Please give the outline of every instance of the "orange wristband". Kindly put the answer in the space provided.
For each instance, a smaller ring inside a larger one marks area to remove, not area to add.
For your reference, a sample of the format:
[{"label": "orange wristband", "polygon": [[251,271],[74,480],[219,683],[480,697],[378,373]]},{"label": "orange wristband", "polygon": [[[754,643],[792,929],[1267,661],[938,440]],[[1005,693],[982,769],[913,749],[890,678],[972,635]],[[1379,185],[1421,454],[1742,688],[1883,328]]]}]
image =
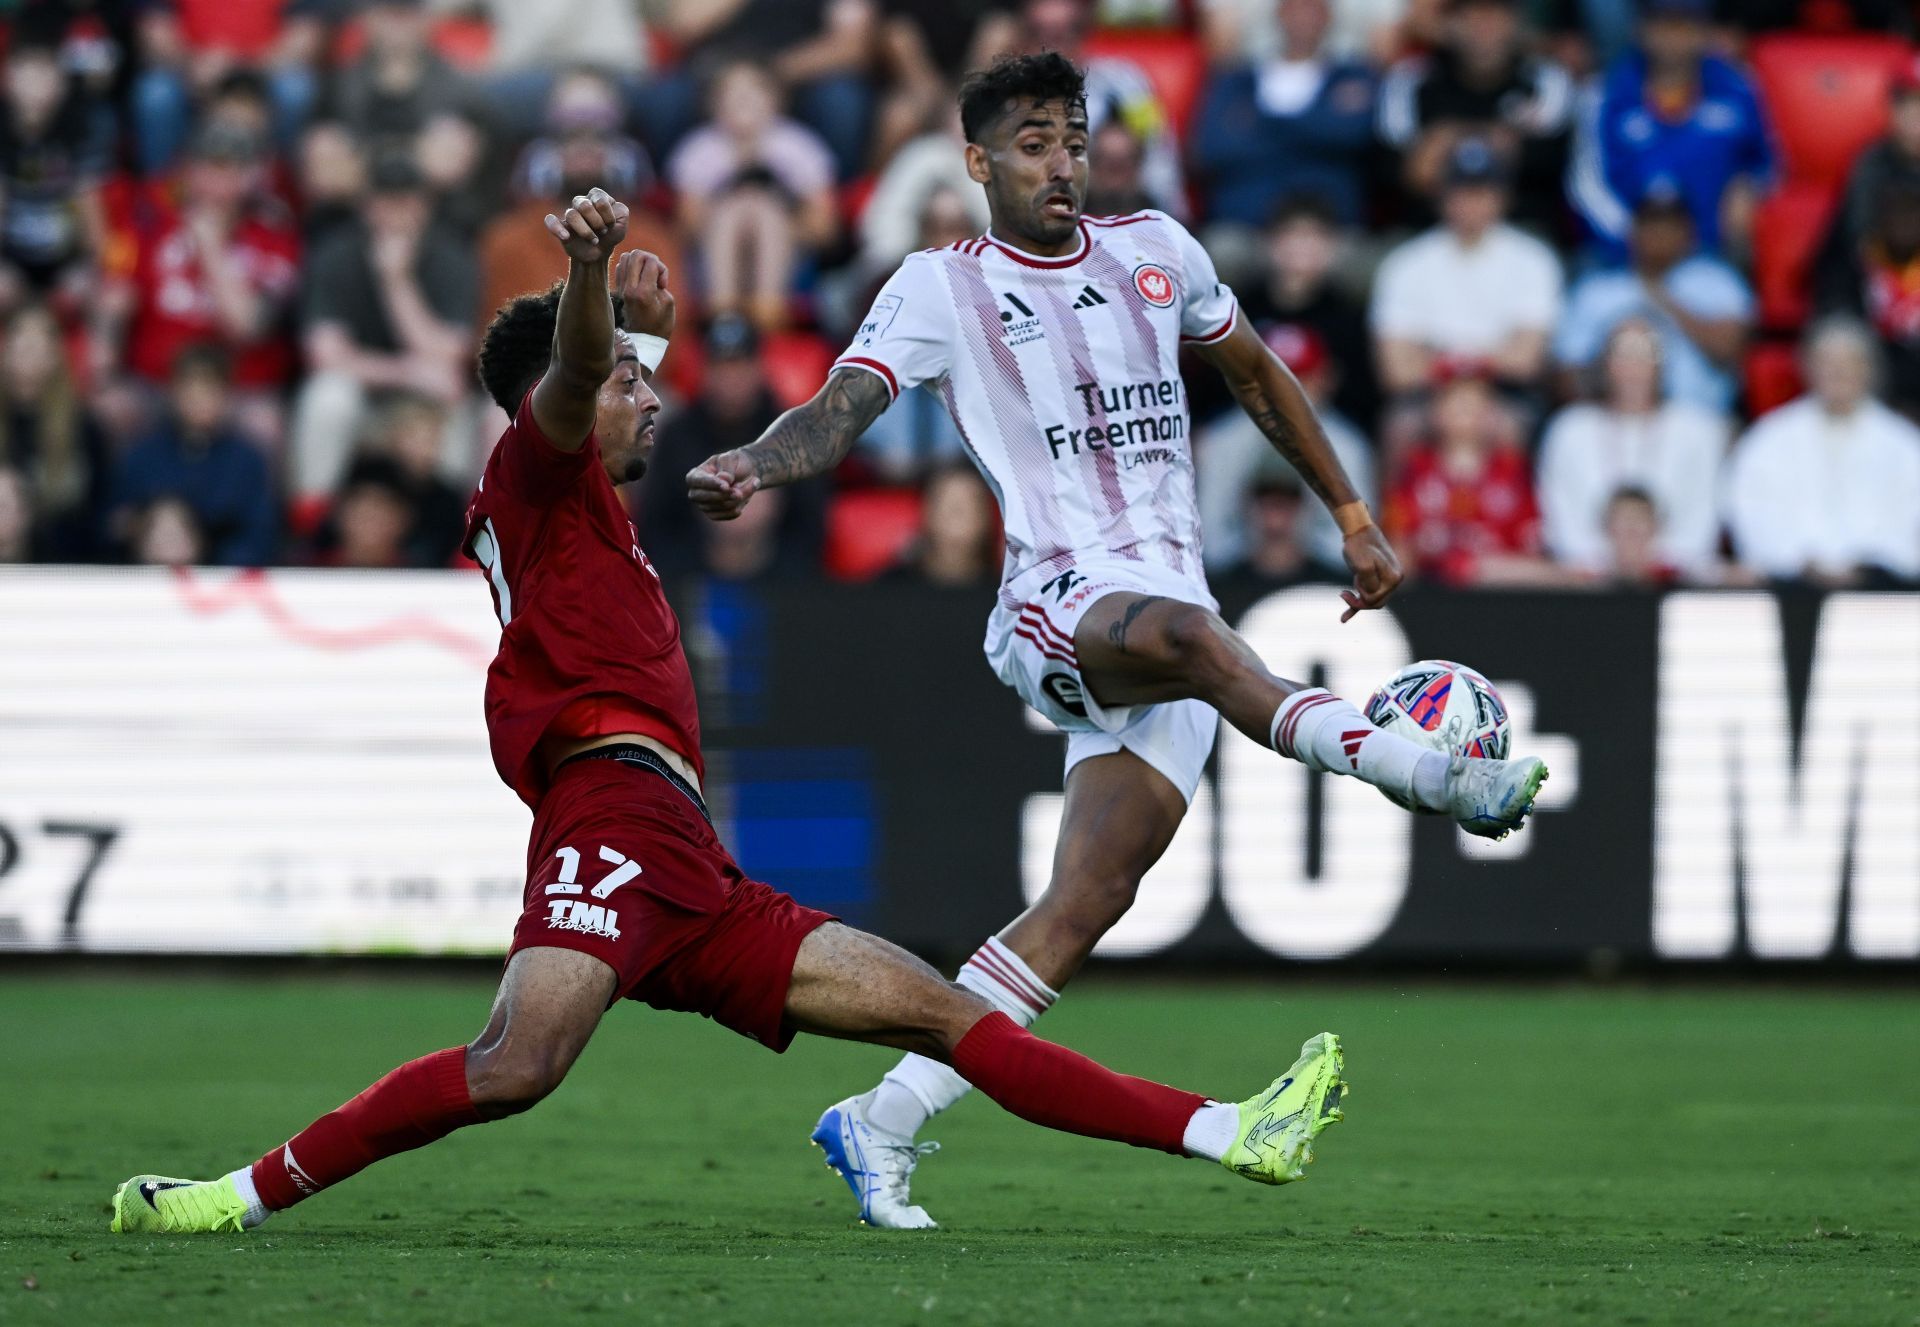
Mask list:
[{"label": "orange wristband", "polygon": [[1364,501],[1353,501],[1335,508],[1332,514],[1343,536],[1350,536],[1374,524],[1373,517]]}]

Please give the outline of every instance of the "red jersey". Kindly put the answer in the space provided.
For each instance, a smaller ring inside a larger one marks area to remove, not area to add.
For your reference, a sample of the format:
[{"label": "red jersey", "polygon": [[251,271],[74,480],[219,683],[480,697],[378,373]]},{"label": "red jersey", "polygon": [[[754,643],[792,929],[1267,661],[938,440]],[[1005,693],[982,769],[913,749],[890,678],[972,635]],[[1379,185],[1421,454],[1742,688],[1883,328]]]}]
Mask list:
[{"label": "red jersey", "polygon": [[294,298],[299,286],[300,239],[294,230],[254,215],[241,220],[228,241],[229,254],[249,284],[275,311],[267,331],[256,340],[242,344],[228,344],[217,318],[213,293],[181,217],[169,207],[159,211],[136,241],[129,274],[137,289],[137,305],[127,342],[129,367],[151,381],[166,381],[178,352],[190,345],[209,342],[226,344],[234,356],[234,383],[241,388],[279,387],[288,382],[295,364],[292,345],[278,313]]},{"label": "red jersey", "polygon": [[530,391],[494,449],[468,510],[463,548],[487,573],[502,631],[499,650],[488,671],[485,708],[492,754],[499,776],[535,809],[548,788],[548,774],[538,750],[543,737],[635,732],[656,739],[687,760],[704,781],[696,700],[677,620],[601,460],[596,437],[572,453],[556,447],[543,435],[533,417]]},{"label": "red jersey", "polygon": [[1424,447],[1407,457],[1400,477],[1388,495],[1383,524],[1390,536],[1406,544],[1421,575],[1444,582],[1461,583],[1472,580],[1476,556],[1491,553],[1530,555],[1540,551],[1540,518],[1526,459],[1517,448],[1498,448],[1489,454],[1477,475],[1467,478],[1451,476],[1434,447]]}]

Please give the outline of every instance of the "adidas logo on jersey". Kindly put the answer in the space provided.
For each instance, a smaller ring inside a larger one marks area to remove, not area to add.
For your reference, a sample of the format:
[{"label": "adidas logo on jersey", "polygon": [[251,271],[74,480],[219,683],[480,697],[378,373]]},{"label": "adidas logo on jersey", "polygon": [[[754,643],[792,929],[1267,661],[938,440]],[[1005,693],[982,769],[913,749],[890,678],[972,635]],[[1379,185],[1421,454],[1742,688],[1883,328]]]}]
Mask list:
[{"label": "adidas logo on jersey", "polygon": [[1071,306],[1076,310],[1081,310],[1109,303],[1092,285],[1084,285],[1080,295]]}]

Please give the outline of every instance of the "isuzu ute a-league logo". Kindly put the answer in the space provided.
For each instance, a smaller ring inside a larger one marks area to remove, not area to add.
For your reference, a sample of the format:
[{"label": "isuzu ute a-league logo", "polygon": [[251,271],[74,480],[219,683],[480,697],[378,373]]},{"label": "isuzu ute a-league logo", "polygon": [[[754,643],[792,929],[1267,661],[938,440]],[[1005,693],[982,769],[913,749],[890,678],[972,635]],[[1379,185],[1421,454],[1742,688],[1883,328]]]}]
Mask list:
[{"label": "isuzu ute a-league logo", "polygon": [[1135,268],[1133,275],[1134,284],[1141,297],[1154,307],[1163,308],[1170,306],[1174,300],[1174,286],[1171,276],[1157,264],[1147,263]]}]

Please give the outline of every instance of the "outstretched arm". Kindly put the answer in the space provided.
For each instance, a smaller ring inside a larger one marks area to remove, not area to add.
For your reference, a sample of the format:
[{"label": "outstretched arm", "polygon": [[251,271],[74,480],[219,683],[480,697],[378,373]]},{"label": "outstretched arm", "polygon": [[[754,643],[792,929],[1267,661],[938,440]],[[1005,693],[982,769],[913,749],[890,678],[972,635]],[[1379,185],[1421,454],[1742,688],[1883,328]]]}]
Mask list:
[{"label": "outstretched arm", "polygon": [[594,428],[598,388],[613,371],[616,357],[614,316],[608,288],[609,258],[626,235],[628,208],[597,187],[585,195],[575,196],[563,216],[546,215],[545,227],[567,254],[570,266],[559,304],[549,367],[531,395],[534,420],[554,447],[571,452],[581,447]]},{"label": "outstretched arm", "polygon": [[1333,451],[1311,405],[1294,376],[1241,317],[1226,338],[1197,348],[1222,374],[1234,396],[1258,428],[1334,514],[1344,536],[1343,554],[1354,575],[1354,589],[1341,592],[1347,606],[1342,622],[1362,610],[1381,607],[1403,578],[1396,557]]},{"label": "outstretched arm", "polygon": [[763,487],[783,485],[830,471],[843,459],[859,437],[890,404],[890,393],[884,380],[863,369],[843,368],[834,371],[814,398],[782,414],[754,444],[714,456],[689,472],[686,481],[691,502],[716,521],[738,517],[755,491]]}]

